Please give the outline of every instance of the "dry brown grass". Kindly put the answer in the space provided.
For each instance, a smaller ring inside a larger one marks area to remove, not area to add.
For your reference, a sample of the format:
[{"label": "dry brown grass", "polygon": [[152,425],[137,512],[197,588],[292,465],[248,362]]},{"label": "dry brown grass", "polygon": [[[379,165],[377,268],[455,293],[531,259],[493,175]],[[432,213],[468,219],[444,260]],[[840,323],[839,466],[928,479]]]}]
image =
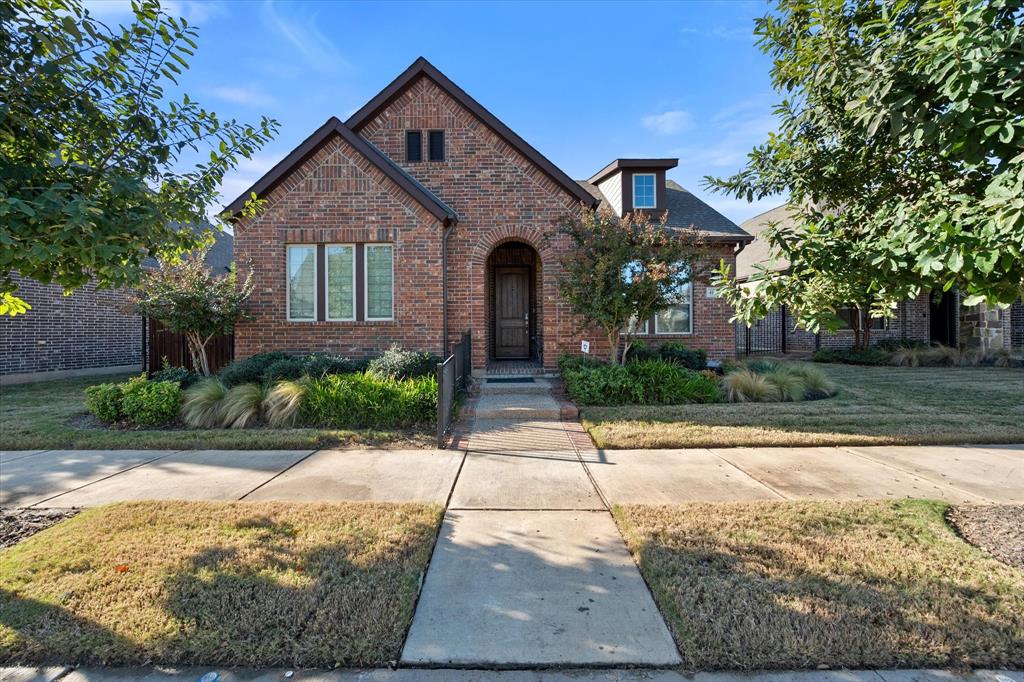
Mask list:
[{"label": "dry brown grass", "polygon": [[904,368],[820,365],[841,390],[837,396],[828,399],[785,403],[740,403],[641,407],[584,407],[581,411],[582,420],[598,447],[618,449],[647,448],[986,443],[1024,443],[1024,370],[983,367]]},{"label": "dry brown grass", "polygon": [[337,665],[379,665],[398,657],[441,517],[440,506],[375,504],[317,504],[160,502],[120,504],[89,510],[0,553],[0,663],[49,661],[115,664],[165,663],[218,665],[331,667]]},{"label": "dry brown grass", "polygon": [[616,519],[675,636],[686,669],[766,669],[813,668],[819,665],[856,668],[979,667],[1024,667],[1024,572],[1008,567],[961,540],[944,522],[945,505],[924,501],[897,502],[694,504],[672,507],[630,506],[615,509]]}]

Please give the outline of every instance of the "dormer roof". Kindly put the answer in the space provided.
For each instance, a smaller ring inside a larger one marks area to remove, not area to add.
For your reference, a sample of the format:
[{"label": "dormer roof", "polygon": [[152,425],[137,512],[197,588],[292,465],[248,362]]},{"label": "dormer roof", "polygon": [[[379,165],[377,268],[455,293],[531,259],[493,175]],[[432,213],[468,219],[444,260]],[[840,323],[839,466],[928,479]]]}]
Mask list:
[{"label": "dormer roof", "polygon": [[678,167],[678,158],[650,158],[646,159],[634,158],[620,158],[613,161],[590,178],[588,182],[596,185],[613,174],[625,170],[665,170]]}]

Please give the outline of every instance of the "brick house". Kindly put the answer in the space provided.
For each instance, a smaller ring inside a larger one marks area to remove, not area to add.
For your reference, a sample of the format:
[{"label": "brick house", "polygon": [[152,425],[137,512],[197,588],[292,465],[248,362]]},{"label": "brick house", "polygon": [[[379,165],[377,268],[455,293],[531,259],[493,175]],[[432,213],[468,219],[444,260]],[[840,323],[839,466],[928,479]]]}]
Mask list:
[{"label": "brick house", "polygon": [[[0,317],[0,384],[13,384],[85,375],[136,372],[147,368],[146,356],[151,342],[151,328],[145,319],[127,311],[130,291],[126,289],[101,289],[91,282],[65,297],[61,285],[41,283],[14,273],[13,279],[19,288],[19,296],[32,306],[26,314],[10,317]],[[224,272],[232,263],[232,235],[217,232],[216,240],[206,256],[206,263],[216,272]],[[144,260],[144,267],[158,267],[157,262],[152,258]]]},{"label": "brick house", "polygon": [[[946,292],[922,293],[915,299],[902,302],[890,320],[872,320],[871,339],[873,343],[884,340],[938,343],[955,347],[1016,348],[1024,346],[1024,309],[1019,299],[1014,305],[1004,309],[980,305],[968,307],[962,305],[957,290]],[[784,310],[775,309],[766,318],[749,329],[737,325],[738,349],[754,352],[771,351],[804,352],[822,348],[850,348],[854,342],[854,334],[848,322],[853,314],[852,310],[840,310],[839,314],[848,324],[834,332],[811,333],[805,330],[796,329]],[[776,271],[784,271],[788,266],[784,259],[772,258],[768,243],[759,236],[771,225],[785,226],[792,223],[786,205],[781,205],[745,221],[741,227],[755,238],[737,258],[736,273],[738,281],[746,281],[757,272],[757,265],[767,266]]]},{"label": "brick house", "polygon": [[[579,352],[583,340],[591,342],[591,353],[604,354],[602,335],[582,328],[556,290],[567,242],[553,234],[558,217],[604,203],[620,214],[640,208],[659,215],[667,209],[670,225],[694,225],[704,233],[716,260],[730,262],[751,236],[664,176],[677,159],[618,159],[585,181],[574,181],[422,57],[345,122],[331,118],[226,209],[235,216],[235,250],[240,269],[252,262],[256,286],[251,301],[254,319],[235,328],[236,357],[274,350],[292,352],[331,351],[358,358],[372,355],[392,344],[444,354],[466,329],[472,333],[474,370],[498,369],[505,360],[534,369],[554,369],[560,353]],[[729,306],[704,283],[693,281],[688,302],[648,322],[648,337],[658,340],[676,339],[707,350],[711,358],[731,357],[736,351]],[[238,215],[251,191],[267,201],[255,219]]]}]

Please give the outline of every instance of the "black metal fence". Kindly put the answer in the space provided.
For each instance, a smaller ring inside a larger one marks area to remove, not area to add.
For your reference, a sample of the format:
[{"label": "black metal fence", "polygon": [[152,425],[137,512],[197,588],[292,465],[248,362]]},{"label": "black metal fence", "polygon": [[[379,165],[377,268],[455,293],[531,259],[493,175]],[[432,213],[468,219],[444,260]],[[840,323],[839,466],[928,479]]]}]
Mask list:
[{"label": "black metal fence", "polygon": [[770,311],[768,315],[749,327],[742,323],[736,324],[737,355],[743,355],[779,353],[786,353],[787,319],[787,310],[785,306],[781,306]]},{"label": "black metal fence", "polygon": [[456,399],[467,387],[468,377],[472,370],[471,332],[467,330],[463,333],[460,341],[454,345],[451,355],[436,366],[436,375],[438,387],[437,416],[437,446],[443,448],[455,414]]}]

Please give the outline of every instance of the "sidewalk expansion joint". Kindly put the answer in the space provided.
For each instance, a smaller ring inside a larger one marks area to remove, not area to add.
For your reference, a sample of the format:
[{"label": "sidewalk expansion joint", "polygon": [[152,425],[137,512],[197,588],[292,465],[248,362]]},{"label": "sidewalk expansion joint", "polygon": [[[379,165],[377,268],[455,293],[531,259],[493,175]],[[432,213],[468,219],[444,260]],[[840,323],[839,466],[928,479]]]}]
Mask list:
[{"label": "sidewalk expansion joint", "polygon": [[67,494],[71,493],[120,475],[132,470],[145,466],[151,463],[184,452],[188,450],[175,450],[163,455],[157,456],[95,480],[90,481],[80,486],[62,491],[56,494],[32,504],[28,507],[39,507],[45,503]]}]

